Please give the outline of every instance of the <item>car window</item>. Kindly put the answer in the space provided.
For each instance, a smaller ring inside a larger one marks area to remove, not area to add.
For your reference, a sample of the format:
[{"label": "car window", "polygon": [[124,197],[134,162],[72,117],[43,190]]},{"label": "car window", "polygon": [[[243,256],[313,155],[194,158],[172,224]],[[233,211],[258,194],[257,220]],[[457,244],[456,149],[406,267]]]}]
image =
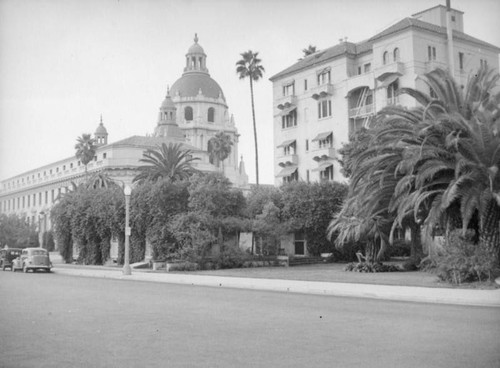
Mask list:
[{"label": "car window", "polygon": [[46,255],[46,251],[44,250],[33,250],[32,253],[32,255],[38,255],[36,256],[42,255]]}]

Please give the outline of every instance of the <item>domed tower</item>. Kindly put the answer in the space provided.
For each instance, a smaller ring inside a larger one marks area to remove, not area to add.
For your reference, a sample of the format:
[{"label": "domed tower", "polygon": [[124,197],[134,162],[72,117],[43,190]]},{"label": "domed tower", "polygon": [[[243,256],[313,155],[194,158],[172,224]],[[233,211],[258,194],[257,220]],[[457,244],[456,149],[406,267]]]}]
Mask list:
[{"label": "domed tower", "polygon": [[107,144],[108,136],[107,130],[106,129],[103,124],[102,118],[102,114],[100,118],[100,123],[95,132],[94,135],[95,142],[96,146],[102,146]]},{"label": "domed tower", "polygon": [[170,96],[177,109],[177,123],[186,138],[186,142],[206,153],[200,165],[205,166],[204,170],[211,171],[219,169],[209,162],[208,147],[208,141],[219,132],[227,134],[233,143],[231,154],[224,162],[223,166],[225,175],[234,183],[238,183],[239,170],[238,165],[238,135],[234,120],[228,111],[228,106],[223,91],[217,82],[211,78],[207,66],[207,56],[203,48],[198,42],[198,37],[195,33],[194,42],[185,56],[185,65],[182,76],[170,87]]},{"label": "domed tower", "polygon": [[176,121],[176,109],[175,105],[170,96],[170,92],[167,87],[167,94],[160,108],[157,125],[155,129],[154,136],[171,138],[173,140],[184,141],[185,139],[184,134],[177,124]]}]

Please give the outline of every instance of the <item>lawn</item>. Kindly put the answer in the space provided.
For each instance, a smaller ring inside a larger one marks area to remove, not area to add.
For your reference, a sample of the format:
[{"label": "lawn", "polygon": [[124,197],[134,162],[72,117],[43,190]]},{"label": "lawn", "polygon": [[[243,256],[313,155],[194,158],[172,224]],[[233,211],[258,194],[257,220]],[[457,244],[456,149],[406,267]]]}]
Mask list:
[{"label": "lawn", "polygon": [[335,263],[320,264],[289,267],[263,267],[199,271],[189,272],[191,274],[254,278],[281,279],[308,281],[373,284],[406,286],[426,287],[443,288],[466,288],[489,289],[495,288],[500,286],[492,282],[487,282],[458,285],[451,285],[446,283],[440,282],[436,275],[426,272],[415,271],[401,272],[368,273],[348,272],[344,271],[345,264]]}]

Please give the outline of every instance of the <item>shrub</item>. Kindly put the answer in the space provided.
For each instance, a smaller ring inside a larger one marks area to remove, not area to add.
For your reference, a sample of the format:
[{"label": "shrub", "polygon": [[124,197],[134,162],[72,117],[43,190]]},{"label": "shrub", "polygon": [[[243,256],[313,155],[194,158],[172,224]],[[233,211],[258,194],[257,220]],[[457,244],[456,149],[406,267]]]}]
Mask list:
[{"label": "shrub", "polygon": [[226,246],[220,253],[220,254],[212,258],[213,267],[217,269],[237,268],[241,268],[244,264],[248,257],[246,253],[239,248],[232,246]]},{"label": "shrub", "polygon": [[394,265],[388,265],[380,263],[369,263],[365,262],[357,263],[353,262],[346,265],[344,271],[356,272],[367,273],[390,272],[397,272],[402,270],[398,266]]},{"label": "shrub", "polygon": [[495,261],[495,255],[493,250],[489,249],[482,243],[474,244],[473,240],[474,232],[467,232],[464,237],[461,233],[461,231],[457,230],[450,233],[445,243],[444,254],[436,258],[437,266],[437,275],[441,280],[455,284],[461,284],[465,282],[483,281],[492,279],[492,275],[498,271]]}]

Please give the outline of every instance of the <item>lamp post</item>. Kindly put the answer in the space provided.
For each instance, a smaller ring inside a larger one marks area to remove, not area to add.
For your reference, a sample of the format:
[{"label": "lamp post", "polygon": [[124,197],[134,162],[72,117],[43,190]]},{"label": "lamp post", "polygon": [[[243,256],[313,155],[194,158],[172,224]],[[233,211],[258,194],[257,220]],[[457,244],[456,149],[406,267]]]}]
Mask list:
[{"label": "lamp post", "polygon": [[130,258],[130,251],[129,238],[131,233],[131,229],[129,226],[129,211],[130,203],[131,189],[129,185],[125,185],[124,189],[125,201],[125,243],[124,258],[123,275],[131,275]]},{"label": "lamp post", "polygon": [[42,218],[45,223],[45,212],[43,211],[42,210],[39,214],[39,247],[42,248],[43,248],[43,234],[44,232],[42,226]]}]

